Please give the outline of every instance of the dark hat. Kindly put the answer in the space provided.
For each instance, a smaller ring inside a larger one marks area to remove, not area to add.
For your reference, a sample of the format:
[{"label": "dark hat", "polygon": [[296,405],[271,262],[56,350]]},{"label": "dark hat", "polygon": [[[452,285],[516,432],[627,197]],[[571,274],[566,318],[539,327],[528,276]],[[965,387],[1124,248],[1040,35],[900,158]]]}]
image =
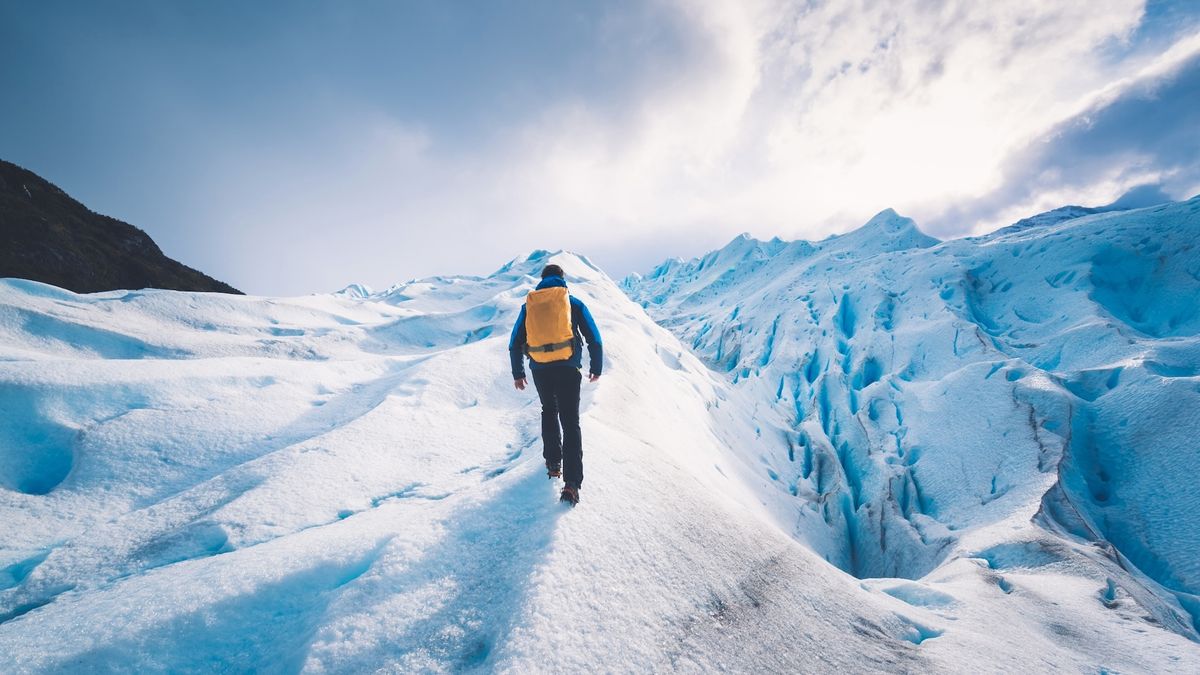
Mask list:
[{"label": "dark hat", "polygon": [[549,264],[542,269],[541,278],[545,278],[553,276],[562,277],[566,276],[563,270],[558,264]]}]

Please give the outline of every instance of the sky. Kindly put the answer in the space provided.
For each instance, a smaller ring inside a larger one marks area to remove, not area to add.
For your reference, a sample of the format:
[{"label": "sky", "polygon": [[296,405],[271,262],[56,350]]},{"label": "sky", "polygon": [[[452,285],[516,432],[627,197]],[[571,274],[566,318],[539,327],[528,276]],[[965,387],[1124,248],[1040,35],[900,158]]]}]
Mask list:
[{"label": "sky", "polygon": [[140,226],[169,255],[252,294],[295,295],[336,290],[354,281],[376,287],[434,274],[486,274],[533,249],[567,249],[586,255],[616,279],[666,259],[699,255],[746,231],[759,238],[818,239],[857,227],[883,208],[895,208],[941,239],[983,233],[1056,206],[1183,199],[1200,194],[1200,2],[1124,0],[974,2],[969,0],[521,1],[351,1],[245,2],[0,0],[0,157],[37,172],[94,210]]}]

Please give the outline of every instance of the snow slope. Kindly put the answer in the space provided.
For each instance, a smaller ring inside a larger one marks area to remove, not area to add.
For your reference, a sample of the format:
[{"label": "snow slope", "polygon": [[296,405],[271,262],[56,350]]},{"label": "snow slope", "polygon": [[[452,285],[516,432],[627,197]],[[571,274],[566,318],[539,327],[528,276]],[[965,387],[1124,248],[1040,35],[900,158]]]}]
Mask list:
[{"label": "snow slope", "polygon": [[[755,385],[788,348],[781,325],[774,357],[758,355],[736,383],[712,372],[586,259],[537,251],[486,277],[435,277],[375,292],[357,285],[337,294],[299,298],[262,298],[154,291],[78,295],[28,281],[0,282],[0,672],[112,671],[409,672],[461,671],[863,671],[1196,670],[1200,648],[1167,620],[1183,611],[1082,540],[1031,526],[1037,495],[1055,485],[1055,472],[1033,473],[1017,461],[1005,480],[1040,479],[993,501],[1009,514],[982,528],[971,556],[927,555],[917,543],[895,545],[916,560],[944,561],[923,579],[855,579],[844,551],[855,530],[824,525],[819,512],[855,515],[810,415],[800,429],[784,426],[791,399],[762,399]],[[583,386],[586,481],[579,508],[561,507],[541,465],[536,394],[511,387],[506,350],[508,330],[538,271],[551,260],[565,267],[572,291],[588,303],[604,334],[607,363],[601,382]],[[850,422],[879,397],[929,405],[929,417],[947,412],[932,380],[900,380],[884,362],[876,380],[859,388],[857,411],[825,415],[833,437],[851,439]],[[861,250],[931,242],[888,221],[879,228],[895,240],[864,233]],[[821,367],[832,411],[845,404],[833,361]],[[781,452],[804,429],[813,440],[789,462]],[[933,515],[912,514],[949,531],[954,503]],[[1155,352],[1159,369],[1178,368],[1187,358]],[[930,439],[919,465],[932,467],[940,450]],[[1014,364],[987,381],[1008,388]],[[998,431],[968,441],[974,449],[995,441]],[[863,471],[862,509],[875,479]],[[725,354],[717,361],[741,374],[740,362]],[[858,314],[843,313],[839,326],[858,326]],[[805,460],[824,467],[797,478]],[[866,325],[847,344],[866,344]],[[910,440],[933,425],[910,426]],[[1194,389],[1193,377],[1170,377]]]},{"label": "snow slope", "polygon": [[[736,239],[723,249],[693,261],[669,260],[648,275],[626,278],[622,287],[757,405],[754,415],[762,432],[761,470],[780,492],[795,495],[798,513],[792,532],[841,568],[862,578],[901,577],[957,586],[980,565],[1005,596],[1038,595],[1054,603],[1129,612],[1126,638],[1166,629],[1195,641],[1200,623],[1200,501],[1194,482],[1200,471],[1200,204],[1197,200],[1001,231],[990,236],[940,243],[919,233],[912,221],[887,210],[853,233],[815,243]],[[1061,629],[1086,644],[1093,636],[1075,626]],[[1060,631],[1061,619],[1043,619],[1051,632]],[[1200,669],[1193,650],[1186,671]]]}]

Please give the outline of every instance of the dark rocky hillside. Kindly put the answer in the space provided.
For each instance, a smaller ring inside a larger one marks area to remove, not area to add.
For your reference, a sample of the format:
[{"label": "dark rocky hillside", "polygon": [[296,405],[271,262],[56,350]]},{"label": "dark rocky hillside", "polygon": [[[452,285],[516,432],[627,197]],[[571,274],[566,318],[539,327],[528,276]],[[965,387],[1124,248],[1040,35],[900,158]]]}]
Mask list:
[{"label": "dark rocky hillside", "polygon": [[155,288],[177,290],[240,293],[237,289],[167,257],[144,231],[125,222],[93,212],[54,185],[22,167],[0,159],[0,277],[16,277],[39,281],[81,293],[121,289]]}]

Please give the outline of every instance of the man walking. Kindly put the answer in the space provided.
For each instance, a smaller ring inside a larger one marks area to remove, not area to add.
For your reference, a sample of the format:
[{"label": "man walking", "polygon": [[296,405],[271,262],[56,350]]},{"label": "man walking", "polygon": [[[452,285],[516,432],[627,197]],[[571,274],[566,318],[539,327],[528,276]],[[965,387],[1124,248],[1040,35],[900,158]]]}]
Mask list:
[{"label": "man walking", "polygon": [[579,502],[579,491],[583,480],[582,449],[579,413],[583,340],[586,340],[589,356],[589,381],[594,382],[601,376],[603,358],[600,334],[585,303],[568,295],[563,269],[551,263],[542,270],[540,283],[527,296],[513,329],[509,345],[510,359],[515,388],[523,391],[527,384],[524,368],[524,356],[528,356],[533,379],[542,407],[541,426],[547,472],[550,478],[563,477],[565,482],[560,498],[574,506]]}]

